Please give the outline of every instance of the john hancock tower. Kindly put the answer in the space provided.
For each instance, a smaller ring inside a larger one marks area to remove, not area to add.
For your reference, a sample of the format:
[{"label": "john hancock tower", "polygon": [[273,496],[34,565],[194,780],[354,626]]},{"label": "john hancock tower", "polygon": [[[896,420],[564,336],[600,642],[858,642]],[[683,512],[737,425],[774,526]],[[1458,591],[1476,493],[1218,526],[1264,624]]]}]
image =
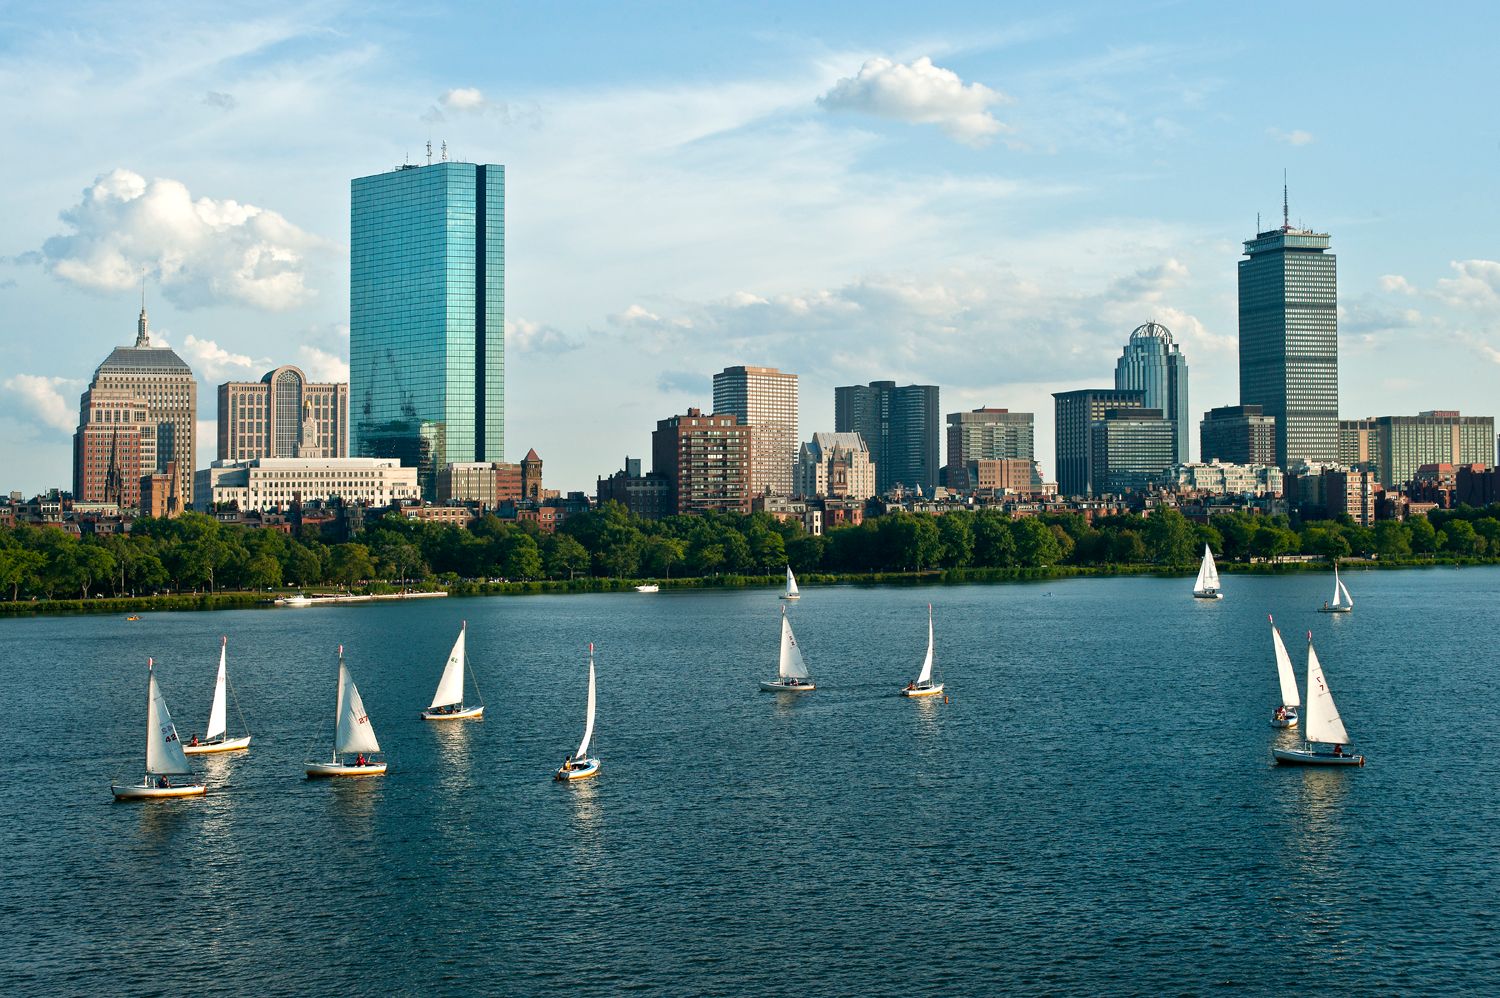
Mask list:
[{"label": "john hancock tower", "polygon": [[351,185],[350,358],[351,450],[355,456],[400,458],[402,465],[416,467],[423,496],[434,497],[437,472],[451,462],[504,461],[504,166],[442,161],[355,179]]}]

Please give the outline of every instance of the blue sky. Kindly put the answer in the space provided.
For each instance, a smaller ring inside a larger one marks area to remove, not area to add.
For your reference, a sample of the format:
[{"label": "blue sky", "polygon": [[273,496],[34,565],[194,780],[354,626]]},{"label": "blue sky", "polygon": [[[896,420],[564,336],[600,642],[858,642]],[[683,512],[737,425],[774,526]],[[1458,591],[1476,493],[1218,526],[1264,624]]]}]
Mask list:
[{"label": "blue sky", "polygon": [[68,485],[78,396],[109,349],[133,337],[140,268],[149,270],[152,325],[200,376],[200,465],[212,459],[215,385],[295,362],[316,377],[342,377],[347,356],[348,183],[446,140],[453,158],[507,164],[507,457],[538,449],[551,487],[584,488],[648,448],[655,420],[711,400],[711,373],[731,363],[771,364],[801,374],[803,435],[832,428],[833,386],[885,378],[941,384],[945,412],[985,404],[1036,412],[1039,459],[1053,477],[1051,391],[1107,384],[1129,330],[1151,318],[1171,327],[1189,360],[1193,410],[1237,402],[1235,264],[1260,212],[1270,227],[1288,171],[1293,222],[1330,232],[1339,261],[1342,414],[1348,417],[1448,408],[1494,415],[1500,362],[1500,253],[1495,246],[1500,129],[1493,117],[1495,12],[1485,5],[1135,4],[271,4],[255,5],[10,4],[0,9],[0,486],[28,491]]}]

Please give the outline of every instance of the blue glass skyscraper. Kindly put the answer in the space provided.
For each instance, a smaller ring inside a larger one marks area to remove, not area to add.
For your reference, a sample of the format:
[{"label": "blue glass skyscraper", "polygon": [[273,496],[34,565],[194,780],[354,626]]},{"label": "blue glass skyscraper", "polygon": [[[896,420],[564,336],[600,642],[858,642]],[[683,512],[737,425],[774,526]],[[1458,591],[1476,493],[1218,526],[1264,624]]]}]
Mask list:
[{"label": "blue glass skyscraper", "polygon": [[403,465],[416,467],[424,496],[433,497],[437,472],[448,463],[504,460],[504,166],[443,162],[354,179],[351,184],[350,363],[351,453],[358,456],[399,458]]},{"label": "blue glass skyscraper", "polygon": [[1162,414],[1173,426],[1173,460],[1177,463],[1188,462],[1190,423],[1188,393],[1188,366],[1169,330],[1152,321],[1135,328],[1116,367],[1114,387],[1118,390],[1139,390],[1144,392],[1144,407],[1162,410]]}]

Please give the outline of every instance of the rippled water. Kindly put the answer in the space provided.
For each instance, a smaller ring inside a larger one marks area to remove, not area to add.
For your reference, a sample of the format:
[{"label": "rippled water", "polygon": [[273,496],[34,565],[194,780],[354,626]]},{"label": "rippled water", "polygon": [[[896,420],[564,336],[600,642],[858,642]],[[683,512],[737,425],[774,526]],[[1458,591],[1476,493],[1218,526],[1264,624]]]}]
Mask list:
[{"label": "rippled water", "polygon": [[[1495,611],[1500,569],[1350,573],[1358,609],[1346,618],[1315,614],[1331,580],[1229,576],[1222,604],[1190,600],[1185,580],[1110,579],[970,587],[810,588],[790,613],[819,691],[787,699],[755,691],[775,671],[779,602],[767,591],[432,600],[399,605],[0,621],[0,749],[9,788],[0,797],[0,977],[8,993],[506,993],[840,994],[1297,991],[1332,994],[1486,991],[1500,984],[1500,791],[1494,774],[1500,740]],[[164,804],[113,804],[109,781],[139,774],[144,724],[144,659],[151,655],[181,731],[202,730],[220,633],[256,744],[248,754],[207,759],[208,798]],[[1264,614],[1274,612],[1301,668],[1300,632],[1311,628],[1347,726],[1370,765],[1359,771],[1274,768],[1268,711],[1278,698]],[[330,747],[337,645],[342,642],[392,769],[384,780],[307,782],[299,764]],[[483,724],[435,725],[418,721],[462,617],[489,714]],[[600,778],[584,785],[555,786],[548,777],[581,734],[586,642],[598,644]],[[921,662],[927,600],[936,606],[938,662],[952,702],[911,702],[893,695]]]}]

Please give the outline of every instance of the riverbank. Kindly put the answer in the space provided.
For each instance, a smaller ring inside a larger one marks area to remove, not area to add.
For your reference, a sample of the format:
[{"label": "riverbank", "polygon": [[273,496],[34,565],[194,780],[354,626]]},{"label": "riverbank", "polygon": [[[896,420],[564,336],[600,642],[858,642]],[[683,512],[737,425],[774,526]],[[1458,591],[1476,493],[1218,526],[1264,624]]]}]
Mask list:
[{"label": "riverbank", "polygon": [[[1167,578],[1191,578],[1196,569],[1140,564],[1106,566],[1072,566],[936,569],[918,572],[808,573],[798,579],[802,586],[844,585],[885,586],[1029,582],[1089,577],[1148,576]],[[0,617],[70,614],[124,614],[170,611],[199,611],[254,608],[275,609],[273,599],[296,594],[297,590],[243,591],[77,599],[0,602]],[[568,580],[539,580],[508,582],[457,582],[444,587],[429,583],[455,597],[595,593],[634,593],[637,585],[650,582],[663,590],[778,588],[785,582],[780,572],[773,575],[729,575],[667,579],[619,579],[584,577]],[[1460,558],[1416,558],[1393,561],[1346,559],[1339,563],[1347,570],[1388,570],[1454,568],[1500,564],[1500,559]],[[1325,573],[1331,570],[1327,562],[1287,562],[1219,563],[1223,575]],[[390,594],[390,587],[375,586],[371,591]]]}]

